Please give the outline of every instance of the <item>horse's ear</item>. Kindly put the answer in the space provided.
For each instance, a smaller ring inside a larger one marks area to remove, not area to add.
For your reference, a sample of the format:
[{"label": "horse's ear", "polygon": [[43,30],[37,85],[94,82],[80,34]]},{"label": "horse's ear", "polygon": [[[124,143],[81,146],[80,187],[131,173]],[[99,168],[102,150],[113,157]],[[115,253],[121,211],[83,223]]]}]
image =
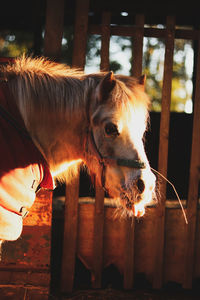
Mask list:
[{"label": "horse's ear", "polygon": [[114,77],[114,75],[112,71],[110,71],[110,72],[106,74],[100,82],[98,88],[98,97],[100,101],[106,101],[108,98],[110,93],[113,89],[116,83],[116,81]]},{"label": "horse's ear", "polygon": [[143,88],[144,88],[146,81],[146,75],[145,74],[139,77],[139,84],[143,86]]}]

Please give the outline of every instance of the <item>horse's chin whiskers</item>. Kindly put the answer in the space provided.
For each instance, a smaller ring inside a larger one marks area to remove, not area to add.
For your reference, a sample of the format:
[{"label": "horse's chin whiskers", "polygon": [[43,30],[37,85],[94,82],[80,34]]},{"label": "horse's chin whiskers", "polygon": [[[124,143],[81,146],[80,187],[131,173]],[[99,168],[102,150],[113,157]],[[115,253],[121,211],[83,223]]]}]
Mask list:
[{"label": "horse's chin whiskers", "polygon": [[114,209],[113,214],[112,216],[114,220],[115,220],[121,217],[121,213],[122,207],[118,207]]},{"label": "horse's chin whiskers", "polygon": [[134,214],[132,209],[130,210],[127,209],[120,203],[118,207],[116,207],[113,213],[113,219],[116,220],[114,219],[119,219],[120,221],[126,219],[127,217],[132,218],[134,217]]},{"label": "horse's chin whiskers", "polygon": [[119,217],[119,219],[132,218],[136,217],[138,218],[142,217],[145,213],[145,207],[149,205],[154,205],[158,200],[158,195],[157,190],[153,189],[145,189],[144,192],[140,193],[137,188],[137,185],[136,187],[125,184],[121,184],[121,189],[120,198],[117,198],[115,203],[118,207],[113,214],[115,218]]}]

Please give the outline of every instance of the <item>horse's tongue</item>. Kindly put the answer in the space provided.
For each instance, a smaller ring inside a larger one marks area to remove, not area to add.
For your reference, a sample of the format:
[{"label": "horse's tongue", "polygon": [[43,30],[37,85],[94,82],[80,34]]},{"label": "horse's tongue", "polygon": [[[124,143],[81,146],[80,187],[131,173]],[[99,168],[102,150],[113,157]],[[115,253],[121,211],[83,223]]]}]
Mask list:
[{"label": "horse's tongue", "polygon": [[14,213],[7,210],[1,206],[0,207],[0,240],[7,240],[12,241],[18,239],[22,231],[22,227],[23,225],[22,221],[22,217]]}]

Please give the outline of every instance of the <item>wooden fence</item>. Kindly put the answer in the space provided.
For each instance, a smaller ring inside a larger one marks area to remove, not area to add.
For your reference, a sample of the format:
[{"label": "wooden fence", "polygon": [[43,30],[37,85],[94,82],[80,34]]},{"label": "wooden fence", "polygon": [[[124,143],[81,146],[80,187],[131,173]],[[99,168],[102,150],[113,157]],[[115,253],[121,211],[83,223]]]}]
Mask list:
[{"label": "wooden fence", "polygon": [[[91,272],[92,287],[99,289],[102,285],[102,270],[110,265],[115,265],[123,276],[123,289],[130,289],[134,287],[135,274],[143,273],[154,288],[161,289],[165,283],[172,281],[180,284],[185,288],[192,288],[193,279],[200,278],[200,218],[198,209],[200,138],[200,30],[177,28],[175,16],[166,16],[164,22],[166,26],[162,28],[145,26],[145,14],[135,14],[135,22],[133,26],[112,25],[112,11],[102,11],[101,25],[91,24],[88,16],[92,0],[76,0],[76,8],[74,32],[73,66],[83,69],[85,65],[87,40],[89,35],[97,34],[101,36],[101,57],[100,70],[109,70],[109,44],[111,35],[132,37],[133,42],[132,75],[137,76],[142,75],[143,45],[143,37],[150,37],[161,38],[165,40],[165,54],[162,95],[162,110],[160,116],[160,131],[159,138],[158,171],[167,177],[168,169],[168,149],[170,129],[170,109],[174,45],[175,39],[187,39],[195,41],[197,45],[195,53],[194,78],[194,105],[192,137],[188,191],[186,206],[188,225],[186,225],[180,208],[171,209],[167,207],[166,190],[166,183],[162,182],[160,189],[162,196],[161,201],[157,207],[148,208],[146,216],[139,221],[113,219],[114,208],[108,205],[101,187],[96,183],[96,189],[95,201],[86,199],[79,201],[79,178],[75,178],[66,188],[65,213],[63,244],[61,292],[69,292],[73,289],[75,273],[75,260],[77,256]],[[6,251],[3,251],[0,267],[0,285],[19,284],[19,290],[24,283],[36,286],[41,285],[42,299],[47,299],[50,280],[50,251],[51,229],[51,195],[49,194],[37,199],[35,211],[25,221],[24,236],[14,243],[5,243]],[[57,59],[60,57],[65,13],[64,0],[47,0],[44,48],[44,55]],[[38,250],[38,240],[42,248]],[[43,216],[38,217],[40,210]],[[29,293],[35,293],[32,288]]]},{"label": "wooden fence", "polygon": [[161,29],[157,28],[145,27],[145,15],[139,14],[135,16],[135,24],[131,26],[125,26],[111,25],[111,18],[112,12],[102,12],[102,25],[93,25],[88,22],[89,0],[76,0],[76,11],[74,37],[73,66],[83,69],[85,64],[87,39],[89,34],[96,34],[101,35],[101,70],[109,70],[109,44],[111,35],[133,37],[132,75],[139,77],[142,73],[143,45],[143,37],[150,37],[163,38],[165,42],[165,55],[162,97],[162,107],[160,121],[159,153],[158,160],[158,171],[167,177],[168,159],[168,150],[171,92],[173,64],[174,43],[175,39],[188,39],[197,41],[198,45],[196,54],[194,104],[193,130],[189,179],[189,190],[187,200],[186,211],[189,225],[185,224],[182,216],[181,209],[166,209],[166,183],[162,182],[160,189],[162,195],[161,202],[158,207],[149,209],[145,218],[138,224],[131,220],[113,220],[111,216],[113,208],[104,206],[104,193],[101,187],[96,184],[96,190],[95,203],[91,204],[78,203],[79,178],[74,179],[74,182],[67,186],[66,195],[63,253],[62,264],[62,277],[61,288],[63,292],[70,292],[73,288],[75,265],[75,257],[78,256],[85,265],[91,270],[93,288],[101,288],[102,269],[111,263],[115,264],[122,273],[124,279],[123,284],[125,289],[133,289],[134,281],[134,274],[138,272],[144,272],[154,288],[160,289],[166,281],[172,281],[178,282],[185,288],[192,288],[192,279],[200,276],[200,262],[197,254],[200,249],[198,209],[199,162],[200,150],[200,66],[200,31],[192,29],[177,29],[175,16],[166,16],[166,27]]}]

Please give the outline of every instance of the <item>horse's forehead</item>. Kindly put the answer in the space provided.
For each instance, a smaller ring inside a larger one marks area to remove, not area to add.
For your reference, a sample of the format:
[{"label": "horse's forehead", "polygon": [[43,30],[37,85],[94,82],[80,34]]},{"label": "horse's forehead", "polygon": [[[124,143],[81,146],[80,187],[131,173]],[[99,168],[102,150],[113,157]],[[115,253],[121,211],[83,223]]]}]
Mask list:
[{"label": "horse's forehead", "polygon": [[146,121],[147,113],[147,111],[145,107],[144,106],[135,104],[130,102],[130,103],[123,104],[117,107],[110,111],[110,113],[116,117],[120,123],[121,123],[129,127],[130,125],[131,127],[132,123],[139,123],[137,124],[143,123]]},{"label": "horse's forehead", "polygon": [[131,104],[131,105],[126,106],[126,107],[121,115],[119,115],[118,122],[118,126],[122,134],[126,136],[128,135],[131,140],[134,141],[138,138],[140,139],[143,135],[145,130],[146,130],[147,116],[147,111],[145,107],[143,106],[139,106],[135,105],[135,106]]},{"label": "horse's forehead", "polygon": [[142,131],[146,124],[147,112],[146,106],[130,101],[123,102],[123,101],[117,103],[115,102],[109,101],[98,107],[93,115],[93,119],[94,123],[98,124],[104,120],[109,120],[113,122],[117,123],[120,128],[126,128],[127,131],[131,130],[136,127],[141,127]]}]

